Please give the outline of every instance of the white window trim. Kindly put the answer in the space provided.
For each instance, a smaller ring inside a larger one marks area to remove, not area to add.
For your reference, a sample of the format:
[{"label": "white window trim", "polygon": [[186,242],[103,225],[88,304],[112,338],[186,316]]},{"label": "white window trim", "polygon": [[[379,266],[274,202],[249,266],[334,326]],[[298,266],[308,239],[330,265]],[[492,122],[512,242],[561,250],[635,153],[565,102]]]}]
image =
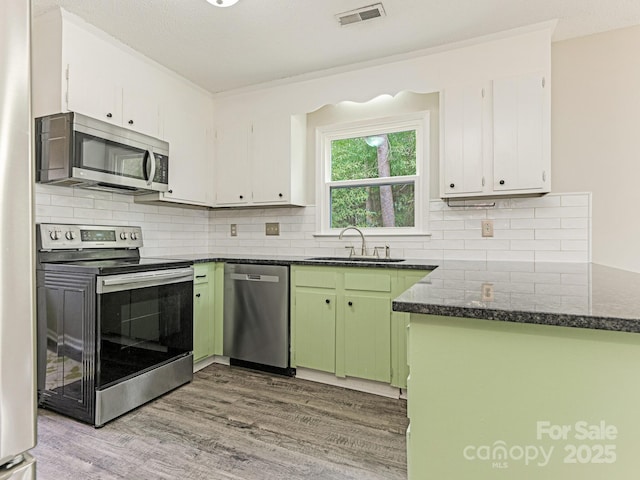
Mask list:
[{"label": "white window trim", "polygon": [[332,182],[330,178],[331,164],[331,141],[346,138],[411,130],[416,130],[416,176],[391,177],[384,180],[384,184],[401,183],[414,180],[415,212],[415,227],[389,227],[359,228],[368,236],[428,235],[429,193],[429,163],[430,111],[424,111],[415,113],[360,121],[351,123],[339,124],[316,128],[316,236],[338,236],[342,229],[330,228],[330,186],[349,185],[381,184],[381,178]]}]

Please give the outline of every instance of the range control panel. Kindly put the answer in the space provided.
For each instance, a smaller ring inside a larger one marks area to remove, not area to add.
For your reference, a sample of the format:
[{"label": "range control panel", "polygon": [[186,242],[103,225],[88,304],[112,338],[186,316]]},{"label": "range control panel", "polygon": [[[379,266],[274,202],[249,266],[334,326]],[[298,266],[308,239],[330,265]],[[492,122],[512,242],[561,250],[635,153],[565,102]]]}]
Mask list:
[{"label": "range control panel", "polygon": [[44,251],[68,249],[103,248],[139,248],[143,246],[141,227],[131,226],[107,226],[63,224],[47,224],[43,223],[37,225],[37,243],[38,250]]}]

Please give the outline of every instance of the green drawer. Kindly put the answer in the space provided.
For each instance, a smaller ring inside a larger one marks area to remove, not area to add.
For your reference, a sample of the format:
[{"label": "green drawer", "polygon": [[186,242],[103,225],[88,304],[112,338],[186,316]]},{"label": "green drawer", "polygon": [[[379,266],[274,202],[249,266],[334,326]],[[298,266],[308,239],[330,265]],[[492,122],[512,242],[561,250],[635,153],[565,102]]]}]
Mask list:
[{"label": "green drawer", "polygon": [[295,274],[295,281],[294,279],[295,286],[307,287],[330,288],[336,288],[336,274],[334,269],[314,269],[316,268],[309,269],[305,268],[303,269],[296,269]]},{"label": "green drawer", "polygon": [[200,284],[209,282],[209,264],[207,263],[194,264],[194,284]]},{"label": "green drawer", "polygon": [[387,292],[391,292],[391,274],[382,272],[366,272],[364,268],[362,272],[345,272],[344,279],[344,286],[346,290],[368,291]]}]

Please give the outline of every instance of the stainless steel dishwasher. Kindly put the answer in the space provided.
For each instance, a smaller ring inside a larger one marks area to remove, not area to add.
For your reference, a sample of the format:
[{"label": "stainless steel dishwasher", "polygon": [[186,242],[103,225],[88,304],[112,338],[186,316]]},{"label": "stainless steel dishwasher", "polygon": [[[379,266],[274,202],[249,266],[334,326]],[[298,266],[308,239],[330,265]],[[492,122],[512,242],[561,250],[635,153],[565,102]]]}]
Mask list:
[{"label": "stainless steel dishwasher", "polygon": [[289,267],[276,265],[236,264],[226,263],[225,267],[224,282],[224,315],[223,354],[231,358],[232,364],[250,363],[254,366],[265,366],[283,369],[280,373],[291,374],[289,364]]}]

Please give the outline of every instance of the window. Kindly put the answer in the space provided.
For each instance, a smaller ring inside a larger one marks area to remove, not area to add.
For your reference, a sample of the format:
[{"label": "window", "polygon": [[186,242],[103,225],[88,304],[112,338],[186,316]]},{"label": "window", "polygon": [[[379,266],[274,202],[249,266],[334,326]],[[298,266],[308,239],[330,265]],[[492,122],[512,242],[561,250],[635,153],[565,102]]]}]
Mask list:
[{"label": "window", "polygon": [[319,229],[321,233],[333,234],[348,226],[352,225],[368,231],[387,234],[422,233],[426,223],[423,217],[428,209],[422,207],[425,195],[425,163],[427,150],[424,139],[428,137],[428,114],[423,113],[407,116],[317,129],[320,186],[318,194],[319,216]]}]

